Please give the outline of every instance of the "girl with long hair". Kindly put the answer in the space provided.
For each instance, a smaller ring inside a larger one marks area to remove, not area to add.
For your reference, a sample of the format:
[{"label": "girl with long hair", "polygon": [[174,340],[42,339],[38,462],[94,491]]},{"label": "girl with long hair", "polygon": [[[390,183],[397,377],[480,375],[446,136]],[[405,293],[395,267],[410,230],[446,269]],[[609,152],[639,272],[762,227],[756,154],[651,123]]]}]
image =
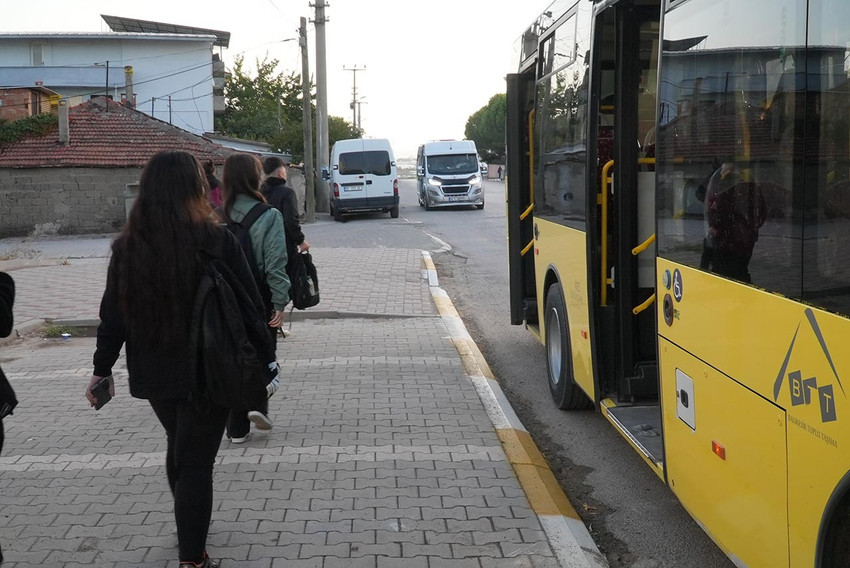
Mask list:
[{"label": "girl with long hair", "polygon": [[[248,230],[255,264],[253,273],[261,280],[256,283],[260,290],[268,317],[269,332],[275,342],[278,328],[282,325],[285,306],[289,301],[290,282],[286,272],[287,254],[283,218],[277,209],[266,205],[267,209],[253,223]],[[225,160],[222,177],[223,213],[229,221],[240,223],[255,208],[267,202],[260,191],[263,172],[260,160],[254,155],[243,153],[234,153]],[[268,404],[266,400],[261,408],[256,408],[248,412],[232,411],[227,426],[227,437],[234,443],[243,443],[249,438],[251,422],[260,430],[269,430],[274,426],[268,415]],[[276,383],[269,391],[271,395],[277,387]]]},{"label": "girl with long hair", "polygon": [[[195,395],[194,356],[190,348],[190,332],[194,298],[203,268],[202,254],[222,259],[248,288],[258,295],[245,257],[235,237],[216,223],[206,195],[206,182],[200,164],[192,155],[179,150],[158,153],[148,162],[141,175],[139,193],[126,225],[113,244],[105,291],[102,298],[93,373],[89,388],[103,377],[109,377],[109,393],[114,396],[113,366],[125,344],[130,395],[147,400],[165,430],[167,439],[166,474],[173,497],[179,545],[180,568],[216,568],[221,565],[207,556],[206,544],[213,503],[213,467],[228,415],[228,409]],[[87,387],[86,396],[92,406],[98,401]]]}]

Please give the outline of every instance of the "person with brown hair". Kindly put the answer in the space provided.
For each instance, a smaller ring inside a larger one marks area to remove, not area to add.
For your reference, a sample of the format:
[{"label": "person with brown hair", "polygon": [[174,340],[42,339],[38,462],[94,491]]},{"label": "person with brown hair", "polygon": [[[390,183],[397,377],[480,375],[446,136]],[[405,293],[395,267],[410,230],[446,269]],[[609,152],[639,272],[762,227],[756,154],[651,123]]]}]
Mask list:
[{"label": "person with brown hair", "polygon": [[[221,212],[226,222],[238,224],[245,222],[250,239],[249,263],[253,261],[252,273],[255,277],[268,317],[269,332],[276,342],[277,331],[283,323],[284,309],[289,300],[290,281],[286,272],[287,258],[283,220],[280,212],[268,204],[260,191],[262,168],[260,160],[252,154],[236,153],[229,156],[225,161],[222,180],[223,200]],[[268,405],[267,400],[262,408],[256,408],[248,412],[232,411],[227,426],[227,435],[233,443],[244,443],[249,438],[251,422],[260,430],[270,430],[274,424],[268,416]],[[277,387],[275,382],[269,389],[269,395],[273,394]]]},{"label": "person with brown hair", "polygon": [[173,497],[181,568],[217,568],[221,564],[207,557],[206,544],[213,504],[213,468],[228,416],[228,409],[198,395],[198,380],[193,373],[196,363],[190,340],[193,307],[205,256],[221,259],[259,300],[245,256],[236,238],[215,222],[206,194],[206,184],[201,166],[189,152],[165,151],[152,157],[141,174],[139,193],[122,233],[114,241],[100,313],[93,374],[85,395],[92,407],[98,399],[89,389],[103,377],[109,377],[109,395],[116,394],[112,371],[121,349],[125,346],[130,395],[148,401],[167,434],[166,473]]},{"label": "person with brown hair", "polygon": [[206,160],[203,165],[209,189],[208,198],[213,208],[220,207],[222,204],[222,191],[220,186],[220,182],[215,175],[215,164],[210,160]]}]

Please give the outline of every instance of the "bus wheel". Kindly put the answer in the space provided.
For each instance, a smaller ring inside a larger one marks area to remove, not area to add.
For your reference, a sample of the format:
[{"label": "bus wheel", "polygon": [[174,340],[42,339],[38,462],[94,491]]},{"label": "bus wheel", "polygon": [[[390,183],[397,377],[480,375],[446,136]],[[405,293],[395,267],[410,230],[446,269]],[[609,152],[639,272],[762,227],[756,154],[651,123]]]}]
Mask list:
[{"label": "bus wheel", "polygon": [[822,562],[818,565],[822,568],[844,568],[848,566],[848,559],[850,559],[850,493],[844,495],[834,513],[828,527],[822,546]]},{"label": "bus wheel", "polygon": [[573,379],[573,373],[571,359],[571,352],[566,309],[560,284],[553,284],[548,290],[546,297],[545,312],[544,316],[547,371],[550,393],[557,407],[561,409],[577,410],[589,407],[589,401]]}]

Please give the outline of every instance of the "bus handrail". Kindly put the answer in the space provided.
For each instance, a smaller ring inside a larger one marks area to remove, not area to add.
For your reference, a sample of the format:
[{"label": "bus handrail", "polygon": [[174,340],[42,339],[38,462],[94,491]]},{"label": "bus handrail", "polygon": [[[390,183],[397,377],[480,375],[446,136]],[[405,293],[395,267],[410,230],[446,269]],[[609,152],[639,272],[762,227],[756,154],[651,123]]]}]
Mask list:
[{"label": "bus handrail", "polygon": [[521,251],[520,253],[522,257],[523,256],[528,253],[529,250],[531,250],[534,244],[534,242],[532,239]]},{"label": "bus handrail", "polygon": [[656,298],[656,294],[654,292],[648,299],[639,305],[635,307],[632,311],[634,315],[636,315],[645,310],[655,302]]},{"label": "bus handrail", "polygon": [[603,307],[607,305],[607,288],[608,284],[607,271],[607,249],[608,245],[607,240],[608,212],[608,188],[609,172],[614,165],[615,160],[610,160],[602,167],[601,184],[601,194],[600,198],[601,212],[600,222],[601,234],[601,260],[600,264],[601,268],[601,277],[600,302]]},{"label": "bus handrail", "polygon": [[533,202],[520,216],[520,220],[525,220],[526,217],[532,213],[534,206]]},{"label": "bus handrail", "polygon": [[528,115],[529,155],[529,202],[533,208],[534,198],[534,150],[535,152],[534,143],[534,125],[535,109],[531,109]]},{"label": "bus handrail", "polygon": [[634,248],[633,248],[631,252],[634,257],[638,255],[650,247],[654,242],[656,238],[656,234],[654,233],[648,237],[644,242]]},{"label": "bus handrail", "polygon": [[[615,162],[614,160],[609,160],[603,167],[601,177],[601,193],[599,201],[601,208],[600,224],[601,232],[600,249],[601,247],[601,259],[600,263],[601,269],[600,303],[602,307],[607,306],[607,288],[609,281],[607,274],[607,251],[608,245],[607,241],[608,211],[608,188],[609,180],[613,183],[613,178],[608,175]],[[638,254],[650,246],[655,238],[654,233],[648,240],[631,251],[633,255]],[[638,158],[637,165],[655,165],[656,161],[655,158]],[[644,306],[640,311],[647,308],[646,302],[640,306]]]}]

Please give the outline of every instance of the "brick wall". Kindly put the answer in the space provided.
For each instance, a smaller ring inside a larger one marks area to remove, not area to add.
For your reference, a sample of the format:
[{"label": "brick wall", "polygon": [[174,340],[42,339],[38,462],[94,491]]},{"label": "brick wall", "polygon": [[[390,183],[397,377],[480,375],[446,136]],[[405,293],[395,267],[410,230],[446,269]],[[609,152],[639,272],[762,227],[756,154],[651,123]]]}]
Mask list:
[{"label": "brick wall", "polygon": [[0,118],[13,121],[33,115],[31,108],[31,91],[24,89],[9,89],[11,90],[0,89]]},{"label": "brick wall", "polygon": [[119,231],[126,219],[125,202],[132,198],[132,189],[127,186],[137,183],[141,172],[140,168],[109,169],[105,168],[54,168],[22,169],[0,168],[0,238],[33,234],[66,234],[109,233]]}]

